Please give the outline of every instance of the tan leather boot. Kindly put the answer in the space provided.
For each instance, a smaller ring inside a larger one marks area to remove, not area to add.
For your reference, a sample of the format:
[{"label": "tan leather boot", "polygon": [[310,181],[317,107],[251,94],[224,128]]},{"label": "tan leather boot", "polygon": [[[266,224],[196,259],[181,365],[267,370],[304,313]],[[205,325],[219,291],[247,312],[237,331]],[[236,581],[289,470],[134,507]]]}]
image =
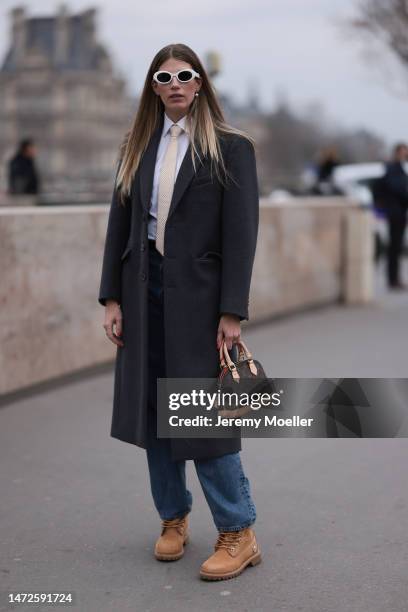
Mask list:
[{"label": "tan leather boot", "polygon": [[162,521],[162,532],[156,543],[154,552],[156,559],[163,561],[179,560],[184,554],[184,546],[188,541],[189,537],[188,530],[188,515],[185,515],[185,517]]},{"label": "tan leather boot", "polygon": [[253,566],[261,562],[261,553],[253,530],[249,527],[240,531],[234,532],[220,532],[215,547],[215,553],[208,558],[202,565],[200,571],[200,577],[205,580],[221,580],[236,577],[249,565]]}]

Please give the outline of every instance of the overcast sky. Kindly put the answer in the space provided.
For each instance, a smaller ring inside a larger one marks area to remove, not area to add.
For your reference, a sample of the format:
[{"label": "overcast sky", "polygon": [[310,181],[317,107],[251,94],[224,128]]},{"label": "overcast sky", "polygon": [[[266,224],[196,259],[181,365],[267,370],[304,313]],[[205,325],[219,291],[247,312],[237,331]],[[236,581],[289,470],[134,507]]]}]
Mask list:
[{"label": "overcast sky", "polygon": [[[117,67],[127,76],[131,93],[136,93],[141,89],[147,69],[155,53],[162,47],[172,42],[182,42],[192,47],[203,60],[208,49],[221,53],[223,74],[216,80],[217,89],[233,94],[239,102],[246,100],[250,88],[256,88],[263,109],[273,108],[278,98],[284,95],[295,110],[301,111],[316,103],[321,103],[326,111],[326,120],[332,120],[347,127],[368,127],[390,143],[397,139],[408,139],[408,123],[406,119],[408,99],[389,89],[388,81],[377,67],[383,65],[377,58],[371,67],[362,53],[363,45],[356,39],[347,38],[340,26],[340,21],[353,12],[354,0],[252,0],[246,3],[239,3],[235,0],[205,0],[201,6],[186,0],[160,0],[137,2],[126,0],[101,0],[93,3],[80,0],[72,0],[67,4],[72,13],[95,5],[99,10],[97,18],[100,40],[111,50]],[[0,56],[3,57],[10,41],[9,10],[19,3],[8,0],[0,0]],[[30,0],[25,5],[30,16],[52,15],[59,3],[51,0]],[[393,90],[398,88],[398,79],[403,83],[402,72],[395,71]],[[388,69],[395,68],[389,62]]]}]

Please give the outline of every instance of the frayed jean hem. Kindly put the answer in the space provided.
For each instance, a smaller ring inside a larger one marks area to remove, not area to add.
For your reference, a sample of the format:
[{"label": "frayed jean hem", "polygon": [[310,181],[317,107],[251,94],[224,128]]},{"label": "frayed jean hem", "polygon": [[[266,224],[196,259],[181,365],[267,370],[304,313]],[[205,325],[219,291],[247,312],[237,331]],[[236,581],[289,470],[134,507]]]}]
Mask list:
[{"label": "frayed jean hem", "polygon": [[255,520],[251,520],[244,523],[239,526],[232,526],[226,527],[216,526],[217,530],[220,532],[237,532],[249,527],[255,523]]},{"label": "frayed jean hem", "polygon": [[172,520],[177,518],[183,518],[188,514],[191,512],[191,506],[182,512],[176,513],[178,514],[168,517],[161,516],[159,517],[163,520]]}]

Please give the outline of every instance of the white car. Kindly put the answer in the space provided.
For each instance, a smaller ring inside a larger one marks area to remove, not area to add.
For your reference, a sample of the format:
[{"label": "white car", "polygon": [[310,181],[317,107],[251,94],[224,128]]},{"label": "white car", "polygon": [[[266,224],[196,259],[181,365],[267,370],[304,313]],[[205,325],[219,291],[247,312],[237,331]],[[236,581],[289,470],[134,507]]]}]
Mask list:
[{"label": "white car", "polygon": [[[371,188],[375,181],[385,174],[385,163],[381,162],[372,162],[372,163],[340,165],[334,168],[332,181],[334,185],[344,193],[357,199],[362,205],[373,206],[373,200]],[[406,162],[404,168],[408,175],[408,162]]]},{"label": "white car", "polygon": [[289,191],[285,189],[281,189],[277,188],[272,190],[268,197],[268,201],[275,204],[283,204],[285,203],[293,200],[295,196]]},{"label": "white car", "polygon": [[[374,182],[384,175],[385,169],[385,163],[381,162],[374,162],[370,163],[339,165],[334,169],[332,177],[333,185],[344,194],[351,197],[356,200],[363,206],[372,208],[375,218],[376,252],[377,256],[386,249],[388,238],[388,231],[384,213],[374,207],[372,191],[372,186]],[[403,166],[408,175],[408,161]],[[408,247],[406,233],[404,243],[406,250]]]}]

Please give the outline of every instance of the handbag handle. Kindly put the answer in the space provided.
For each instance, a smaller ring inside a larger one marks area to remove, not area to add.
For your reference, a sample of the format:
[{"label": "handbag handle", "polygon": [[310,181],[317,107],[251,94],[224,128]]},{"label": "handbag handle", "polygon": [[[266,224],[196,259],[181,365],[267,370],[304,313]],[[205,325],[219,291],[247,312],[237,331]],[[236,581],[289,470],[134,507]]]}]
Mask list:
[{"label": "handbag handle", "polygon": [[227,346],[225,340],[222,340],[219,350],[220,365],[221,369],[227,366],[231,372],[234,379],[235,380],[239,381],[240,377],[237,370],[235,363],[231,359],[229,355]]},{"label": "handbag handle", "polygon": [[[220,367],[223,368],[227,366],[231,372],[234,379],[239,380],[239,375],[235,363],[231,359],[229,355],[227,346],[225,340],[222,340],[219,350],[220,363]],[[239,354],[238,361],[242,361],[242,355],[244,355],[244,358],[248,360],[249,367],[252,374],[257,375],[257,368],[255,364],[251,354],[248,348],[242,340],[237,342]]]},{"label": "handbag handle", "polygon": [[239,354],[238,358],[239,362],[241,360],[243,355],[243,358],[248,360],[249,367],[251,372],[256,376],[258,371],[253,359],[253,357],[247,346],[242,339],[237,342]]}]

